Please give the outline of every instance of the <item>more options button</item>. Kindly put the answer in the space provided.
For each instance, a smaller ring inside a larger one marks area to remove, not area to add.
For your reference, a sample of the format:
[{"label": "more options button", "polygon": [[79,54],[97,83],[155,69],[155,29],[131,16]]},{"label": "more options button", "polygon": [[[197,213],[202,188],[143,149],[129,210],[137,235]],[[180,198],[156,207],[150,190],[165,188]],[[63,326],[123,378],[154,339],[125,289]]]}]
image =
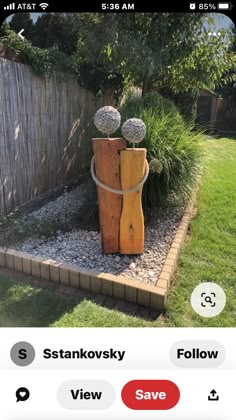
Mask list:
[{"label": "more options button", "polygon": [[225,358],[225,350],[222,344],[217,341],[209,340],[186,340],[177,342],[173,345],[170,351],[170,358],[173,364],[181,368],[214,368],[218,366],[224,362]]},{"label": "more options button", "polygon": [[134,380],[129,382],[123,387],[121,395],[123,403],[129,408],[133,410],[168,410],[176,406],[180,398],[180,391],[176,384],[171,381],[167,380]]},{"label": "more options button", "polygon": [[58,390],[57,394],[57,398],[60,404],[64,408],[74,410],[103,410],[108,408],[114,403],[116,396],[115,391],[113,387],[109,382],[96,380],[70,380],[61,384]]}]

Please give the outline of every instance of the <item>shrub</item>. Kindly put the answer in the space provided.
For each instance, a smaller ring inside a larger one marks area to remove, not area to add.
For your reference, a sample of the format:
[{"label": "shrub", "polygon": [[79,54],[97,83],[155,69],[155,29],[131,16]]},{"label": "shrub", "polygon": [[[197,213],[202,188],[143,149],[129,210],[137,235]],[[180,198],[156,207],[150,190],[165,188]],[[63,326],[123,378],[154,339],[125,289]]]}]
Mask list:
[{"label": "shrub", "polygon": [[71,65],[70,58],[64,53],[58,50],[56,46],[46,49],[42,49],[37,47],[32,46],[31,42],[25,39],[24,40],[20,39],[18,35],[13,31],[6,27],[0,34],[0,46],[3,46],[6,51],[6,57],[14,61],[30,65],[35,73],[39,75],[45,75],[43,74],[51,75],[54,71],[63,72],[68,75],[71,71]]},{"label": "shrub", "polygon": [[178,110],[184,119],[185,120],[193,126],[194,126],[197,116],[197,103],[199,95],[199,90],[194,88],[189,90],[185,92],[175,93],[169,88],[164,87],[164,88],[159,89],[159,94],[168,99],[172,101],[176,106]]},{"label": "shrub", "polygon": [[198,131],[193,131],[186,123],[181,116],[174,104],[157,93],[153,92],[141,97],[129,96],[120,109],[123,122],[132,117],[140,118],[145,122],[147,129],[147,133],[145,139],[140,143],[140,147],[147,147],[147,158],[149,162],[154,158],[153,170],[150,171],[149,177],[143,188],[143,204],[145,213],[152,209],[164,207],[170,200],[173,204],[173,199],[186,200],[189,196],[193,188],[196,184],[200,168],[200,159],[202,152],[202,134]]}]

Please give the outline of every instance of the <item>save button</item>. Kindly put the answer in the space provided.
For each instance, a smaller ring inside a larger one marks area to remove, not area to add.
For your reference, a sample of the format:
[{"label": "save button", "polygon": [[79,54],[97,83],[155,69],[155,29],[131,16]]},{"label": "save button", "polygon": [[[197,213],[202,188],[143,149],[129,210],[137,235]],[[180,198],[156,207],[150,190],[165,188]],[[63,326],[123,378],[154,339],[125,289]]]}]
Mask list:
[{"label": "save button", "polygon": [[134,380],[129,382],[123,387],[121,395],[123,403],[129,408],[135,410],[168,410],[174,407],[178,402],[180,398],[180,393],[179,389],[176,384],[168,380]]}]

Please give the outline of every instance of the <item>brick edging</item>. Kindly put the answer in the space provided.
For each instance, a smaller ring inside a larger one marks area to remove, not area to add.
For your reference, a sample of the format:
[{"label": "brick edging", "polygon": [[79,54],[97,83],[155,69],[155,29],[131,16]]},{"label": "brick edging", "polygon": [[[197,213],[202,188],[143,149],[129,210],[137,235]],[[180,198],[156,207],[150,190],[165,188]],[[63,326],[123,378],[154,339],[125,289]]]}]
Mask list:
[{"label": "brick edging", "polygon": [[170,248],[165,261],[164,265],[156,283],[156,287],[163,288],[166,294],[167,295],[171,282],[174,276],[181,247],[186,237],[188,231],[188,227],[194,212],[194,210],[196,203],[196,190],[192,195],[191,199],[185,211]]},{"label": "brick edging", "polygon": [[89,270],[49,259],[36,257],[30,254],[7,248],[0,248],[0,267],[2,267],[21,272],[40,278],[65,285],[90,291],[90,292],[102,294],[144,306],[153,310],[163,311],[166,303],[167,295],[171,280],[174,273],[181,245],[185,239],[195,203],[195,194],[184,214],[168,254],[160,275],[155,285],[144,284],[136,280],[106,273],[101,273],[95,270]]}]

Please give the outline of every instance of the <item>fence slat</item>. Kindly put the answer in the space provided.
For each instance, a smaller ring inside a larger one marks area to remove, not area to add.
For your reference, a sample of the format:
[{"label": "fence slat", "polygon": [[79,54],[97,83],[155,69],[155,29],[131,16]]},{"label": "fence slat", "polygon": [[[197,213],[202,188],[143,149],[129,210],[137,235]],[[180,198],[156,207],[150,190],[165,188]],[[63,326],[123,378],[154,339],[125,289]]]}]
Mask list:
[{"label": "fence slat", "polygon": [[38,195],[58,186],[79,175],[88,169],[92,152],[92,144],[91,139],[94,133],[93,124],[93,115],[100,106],[113,104],[112,93],[108,92],[98,100],[92,92],[81,87],[74,76],[64,80],[60,74],[56,74],[52,77],[40,77],[34,74],[29,66],[14,62],[0,57],[0,215],[4,215],[12,210],[18,205],[25,203]]}]

